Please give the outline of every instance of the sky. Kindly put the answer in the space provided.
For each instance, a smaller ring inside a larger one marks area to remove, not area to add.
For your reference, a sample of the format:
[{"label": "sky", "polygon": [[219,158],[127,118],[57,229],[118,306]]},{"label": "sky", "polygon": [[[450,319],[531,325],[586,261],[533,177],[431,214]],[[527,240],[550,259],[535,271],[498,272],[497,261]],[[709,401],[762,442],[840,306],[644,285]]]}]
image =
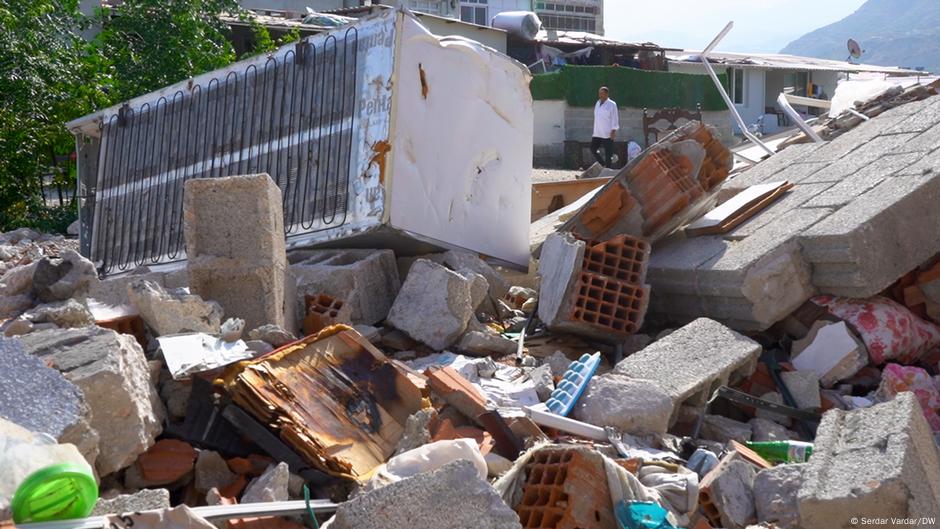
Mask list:
[{"label": "sky", "polygon": [[716,49],[721,51],[777,53],[790,42],[811,31],[842,19],[854,12],[866,0],[605,0],[605,35],[627,42],[653,42],[661,46],[698,51],[705,47],[730,20],[736,25]]}]

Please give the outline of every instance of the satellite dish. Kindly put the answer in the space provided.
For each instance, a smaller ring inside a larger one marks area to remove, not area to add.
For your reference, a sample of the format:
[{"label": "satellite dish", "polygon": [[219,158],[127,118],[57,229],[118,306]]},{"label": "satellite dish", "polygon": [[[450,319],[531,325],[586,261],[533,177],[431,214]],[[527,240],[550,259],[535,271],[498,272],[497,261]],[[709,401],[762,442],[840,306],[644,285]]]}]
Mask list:
[{"label": "satellite dish", "polygon": [[859,44],[856,40],[850,38],[847,43],[847,47],[850,55],[848,60],[853,58],[858,59],[863,52]]}]

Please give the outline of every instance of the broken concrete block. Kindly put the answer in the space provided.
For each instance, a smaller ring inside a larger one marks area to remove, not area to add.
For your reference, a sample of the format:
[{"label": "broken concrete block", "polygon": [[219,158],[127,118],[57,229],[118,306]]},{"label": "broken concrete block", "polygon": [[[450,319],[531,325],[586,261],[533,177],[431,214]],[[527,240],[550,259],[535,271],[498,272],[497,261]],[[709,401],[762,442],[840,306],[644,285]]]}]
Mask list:
[{"label": "broken concrete block", "polygon": [[479,478],[477,469],[471,461],[458,460],[433,471],[422,473],[355,497],[339,505],[331,527],[337,529],[522,529],[518,516],[502,500],[490,484]]},{"label": "broken concrete block", "polygon": [[616,374],[606,374],[593,377],[575,406],[572,415],[574,419],[598,426],[611,426],[634,435],[664,434],[668,428],[670,417],[673,411],[673,402],[670,395],[652,381],[629,377]]},{"label": "broken concrete block", "polygon": [[481,274],[466,268],[462,268],[455,271],[470,282],[470,289],[471,305],[474,311],[487,309],[483,302],[488,301],[489,291],[488,284],[486,278]]},{"label": "broken concrete block", "polygon": [[95,320],[91,312],[85,304],[75,299],[69,299],[64,301],[51,303],[38,306],[24,313],[21,317],[33,323],[51,323],[62,328],[81,327],[95,324]]},{"label": "broken concrete block", "polygon": [[303,260],[291,263],[290,269],[296,278],[298,296],[301,303],[305,295],[325,294],[342,300],[351,307],[351,322],[373,325],[385,319],[393,303],[401,285],[394,252],[390,250],[369,250],[351,249],[347,250],[316,250],[303,253]]},{"label": "broken concrete block", "polygon": [[9,320],[2,325],[0,325],[0,330],[2,330],[4,336],[8,337],[12,337],[29,333],[35,330],[34,325],[31,321],[20,318]]},{"label": "broken concrete block", "polygon": [[289,497],[288,487],[290,474],[288,466],[285,462],[281,462],[276,465],[272,465],[260,476],[252,480],[246,488],[241,498],[241,503],[259,503],[279,501],[287,501]]},{"label": "broken concrete block", "polygon": [[754,479],[753,490],[758,522],[774,523],[780,529],[801,529],[798,507],[797,496],[799,489],[803,482],[803,470],[807,464],[785,464],[759,471]]},{"label": "broken concrete block", "polygon": [[781,375],[783,382],[793,397],[799,409],[819,409],[821,405],[819,378],[818,374],[814,371],[810,370],[797,370],[799,371],[782,372]]},{"label": "broken concrete block", "polygon": [[517,343],[492,332],[471,330],[463,334],[454,346],[454,348],[467,354],[473,356],[483,356],[496,355],[503,356],[515,353],[518,347]]},{"label": "broken concrete block", "polygon": [[675,423],[679,409],[684,405],[701,410],[710,396],[711,391],[721,385],[733,384],[753,373],[761,348],[758,343],[710,319],[700,318],[675,331],[615,365],[614,372],[632,378],[649,380],[672,398],[673,408],[670,424]]},{"label": "broken concrete block", "polygon": [[43,302],[63,301],[73,297],[80,297],[86,294],[93,283],[98,282],[98,276],[94,264],[73,250],[65,250],[56,258],[43,257],[37,264],[34,270],[32,280],[32,291],[36,298]]},{"label": "broken concrete block", "polygon": [[0,296],[0,318],[5,318],[15,316],[28,309],[34,305],[34,300],[31,294],[21,294],[5,296]]},{"label": "broken concrete block", "polygon": [[245,325],[244,319],[236,318],[228,318],[220,327],[220,337],[222,341],[231,343],[239,340],[243,333]]},{"label": "broken concrete block", "polygon": [[535,385],[535,389],[540,401],[545,402],[550,396],[555,387],[551,366],[546,363],[534,368],[527,369],[527,375],[532,380]]},{"label": "broken concrete block", "polygon": [[31,289],[33,275],[36,267],[39,261],[35,261],[30,263],[17,266],[6,270],[0,277],[0,295],[7,296],[11,296],[19,294],[28,294]]},{"label": "broken concrete block", "polygon": [[423,408],[408,417],[402,436],[397,445],[394,456],[422,446],[431,442],[431,434],[429,428],[430,423],[437,415],[437,411],[433,408]]},{"label": "broken concrete block", "polygon": [[147,361],[140,346],[132,336],[119,334],[113,331],[94,326],[82,328],[36,332],[18,338],[26,351],[62,372],[68,380],[80,388],[92,412],[91,425],[100,437],[100,451],[95,468],[102,477],[129,465],[153,444],[154,438],[162,431],[163,406],[150,379]]},{"label": "broken concrete block", "polygon": [[192,391],[192,384],[188,381],[176,380],[166,371],[166,377],[160,386],[160,395],[164,402],[167,412],[171,419],[178,420],[185,418],[187,407]]},{"label": "broken concrete block", "polygon": [[556,233],[547,238],[541,250],[539,265],[541,284],[538,311],[539,318],[552,330],[574,333],[605,341],[618,341],[638,331],[642,325],[649,299],[649,290],[645,283],[646,268],[650,253],[649,245],[643,240],[622,235],[604,242],[588,244],[567,233]]},{"label": "broken concrete block", "polygon": [[501,299],[506,295],[509,290],[509,286],[501,274],[494,269],[484,261],[476,254],[463,250],[449,250],[443,254],[443,263],[454,270],[468,269],[484,276],[487,282],[489,295],[495,300]]},{"label": "broken concrete block", "polygon": [[892,401],[853,411],[831,410],[824,414],[815,439],[814,450],[804,472],[804,481],[798,492],[799,512],[802,526],[806,529],[848,529],[855,526],[849,519],[855,517],[861,520],[887,519],[880,527],[902,528],[912,526],[903,519],[929,517],[940,518],[940,455],[933,435],[914,393],[902,392]]},{"label": "broken concrete block", "polygon": [[293,289],[288,300],[285,291],[288,281],[281,191],[267,174],[205,179],[200,178],[188,180],[185,184],[183,212],[190,290],[204,299],[216,301],[222,306],[226,317],[243,318],[250,329],[270,323],[292,330],[296,324],[293,320],[294,308]]},{"label": "broken concrete block", "polygon": [[430,261],[419,259],[413,265],[388,314],[387,323],[436,350],[443,350],[457,340],[464,332],[473,313],[470,295],[470,282],[460,275]]},{"label": "broken concrete block", "polygon": [[213,488],[221,489],[225,487],[235,480],[237,476],[230,470],[224,458],[217,452],[209,450],[200,451],[195,464],[194,471],[194,483],[197,491],[204,494]]},{"label": "broken concrete block", "polygon": [[705,415],[702,425],[701,436],[706,439],[718,442],[725,444],[732,440],[740,442],[751,441],[753,433],[750,424],[738,421],[719,415]]},{"label": "broken concrete block", "polygon": [[722,526],[726,529],[743,529],[756,518],[756,508],[753,493],[753,484],[756,474],[754,466],[742,460],[733,460],[724,465],[721,464],[710,472],[703,481],[703,488],[707,487],[710,500],[719,513]]},{"label": "broken concrete block", "polygon": [[274,347],[269,343],[265,341],[261,340],[250,340],[245,342],[248,349],[256,353],[254,356],[256,358],[261,355],[265,354],[274,350]]},{"label": "broken concrete block", "polygon": [[99,451],[98,433],[91,426],[92,414],[81,390],[58,371],[46,365],[42,360],[25,352],[18,339],[0,339],[0,363],[3,367],[0,371],[0,417],[5,418],[29,430],[47,434],[61,444],[70,443],[76,446],[88,463],[93,466]]},{"label": "broken concrete block", "polygon": [[553,354],[544,359],[544,362],[551,366],[552,375],[556,377],[562,377],[569,367],[572,361],[564,353],[559,350],[554,352]]},{"label": "broken concrete block", "polygon": [[100,498],[89,516],[104,516],[110,514],[119,514],[152,510],[168,509],[170,505],[170,494],[168,490],[161,488],[155,489],[143,489],[133,494],[122,494],[110,499]]},{"label": "broken concrete block", "polygon": [[268,324],[251,330],[248,334],[249,340],[260,340],[266,342],[276,348],[297,340],[293,334],[277,326]]},{"label": "broken concrete block", "polygon": [[869,360],[867,349],[862,341],[842,321],[835,323],[820,320],[815,323],[806,337],[793,343],[791,351],[792,363],[799,370],[811,370],[817,373],[821,386],[828,388],[839,381],[850,377],[868,364]]},{"label": "broken concrete block", "polygon": [[215,334],[219,332],[223,310],[221,306],[214,301],[205,301],[200,296],[188,293],[185,289],[166,290],[157,283],[144,279],[136,279],[127,284],[127,296],[132,306],[137,309],[141,317],[157,336],[187,332],[200,332]]},{"label": "broken concrete block", "polygon": [[773,421],[759,417],[755,417],[749,421],[752,431],[752,440],[757,442],[772,441],[782,441],[799,439],[796,435],[791,432],[785,427]]}]

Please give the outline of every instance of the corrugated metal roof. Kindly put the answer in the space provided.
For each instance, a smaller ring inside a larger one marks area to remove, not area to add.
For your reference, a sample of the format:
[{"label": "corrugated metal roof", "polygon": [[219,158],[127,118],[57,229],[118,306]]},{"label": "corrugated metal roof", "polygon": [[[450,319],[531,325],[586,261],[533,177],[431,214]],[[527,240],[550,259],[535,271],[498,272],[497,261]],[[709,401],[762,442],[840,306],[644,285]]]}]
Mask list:
[{"label": "corrugated metal roof", "polygon": [[[849,62],[781,54],[751,54],[745,53],[711,52],[709,56],[711,64],[748,68],[780,70],[827,71],[859,73],[866,72],[894,75],[916,75],[927,73],[909,69],[863,64],[854,64]],[[673,63],[693,64],[701,62],[700,52],[693,52],[687,51],[681,54],[668,53],[667,58]]]}]

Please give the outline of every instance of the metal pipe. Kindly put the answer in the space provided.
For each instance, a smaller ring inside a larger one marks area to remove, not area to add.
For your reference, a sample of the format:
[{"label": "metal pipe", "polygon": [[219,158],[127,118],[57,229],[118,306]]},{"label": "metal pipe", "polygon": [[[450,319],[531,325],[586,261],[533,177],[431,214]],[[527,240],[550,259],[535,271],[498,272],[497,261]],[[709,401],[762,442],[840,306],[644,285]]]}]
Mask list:
[{"label": "metal pipe", "polygon": [[785,94],[783,92],[778,96],[777,103],[797,126],[801,130],[816,143],[823,143],[824,141],[802,118],[790,104]]},{"label": "metal pipe", "polygon": [[770,155],[774,155],[775,151],[770,148],[748,130],[747,126],[738,112],[732,100],[728,95],[709,62],[708,55],[712,50],[727,34],[733,27],[734,22],[729,22],[725,27],[701,53],[701,60],[706,70],[732,114],[745,137],[760,147]]},{"label": "metal pipe", "polygon": [[[194,507],[190,509],[197,515],[206,519],[226,520],[245,517],[285,516],[305,514],[307,510],[307,503],[303,500],[287,501]],[[16,524],[18,529],[105,529],[109,526],[106,516],[95,516],[86,518],[36,523]],[[310,508],[316,513],[328,513],[336,510],[338,504],[325,500],[310,500]],[[159,512],[157,511],[143,511],[147,512]]]}]

